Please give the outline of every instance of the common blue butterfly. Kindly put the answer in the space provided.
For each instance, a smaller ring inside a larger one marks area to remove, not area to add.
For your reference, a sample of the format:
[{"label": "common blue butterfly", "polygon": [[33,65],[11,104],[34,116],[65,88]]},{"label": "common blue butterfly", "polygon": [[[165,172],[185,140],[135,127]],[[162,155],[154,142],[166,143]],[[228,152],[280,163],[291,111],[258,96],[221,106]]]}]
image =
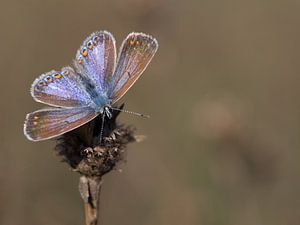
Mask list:
[{"label": "common blue butterfly", "polygon": [[24,133],[27,138],[32,141],[39,141],[48,139],[59,136],[85,124],[101,114],[110,118],[112,105],[122,97],[141,75],[148,65],[158,49],[158,43],[156,39],[149,35],[141,33],[131,33],[124,39],[117,58],[116,51],[115,40],[112,34],[106,31],[99,31],[91,34],[83,43],[77,53],[72,66],[63,67],[60,71],[53,70],[42,75],[33,82],[31,89],[31,94],[35,101],[43,103],[54,107],[40,110],[27,114],[24,126]]}]

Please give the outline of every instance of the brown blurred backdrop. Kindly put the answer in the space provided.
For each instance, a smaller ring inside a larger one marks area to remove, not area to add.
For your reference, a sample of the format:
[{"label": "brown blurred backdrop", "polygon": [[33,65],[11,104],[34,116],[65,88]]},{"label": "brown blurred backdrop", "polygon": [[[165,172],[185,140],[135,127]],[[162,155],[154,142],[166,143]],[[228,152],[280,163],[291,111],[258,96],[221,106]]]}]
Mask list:
[{"label": "brown blurred backdrop", "polygon": [[150,114],[152,119],[146,120],[128,115],[122,115],[120,121],[136,126],[139,134],[147,135],[147,139],[142,143],[130,145],[126,162],[119,166],[124,172],[113,171],[106,176],[101,198],[101,225],[183,225],[252,225],[256,224],[287,225],[300,224],[300,170],[299,166],[300,104],[300,63],[300,2],[296,0],[246,0],[242,1],[202,0],[177,1],[173,0],[133,0],[99,1],[17,0],[5,1],[0,2],[1,69],[0,166],[0,224],[7,225],[31,224],[56,225],[83,225],[83,206],[77,189],[78,175],[70,171],[53,150],[55,143],[51,141],[35,143],[26,140],[23,134],[23,122],[26,114],[43,106],[34,102],[29,93],[30,84],[41,73],[64,66],[70,63],[84,38],[94,31],[104,29],[111,31],[116,37],[118,46],[130,31],[140,31],[151,34],[157,38],[160,44],[158,53],[142,77],[121,101],[126,103],[126,109]]}]

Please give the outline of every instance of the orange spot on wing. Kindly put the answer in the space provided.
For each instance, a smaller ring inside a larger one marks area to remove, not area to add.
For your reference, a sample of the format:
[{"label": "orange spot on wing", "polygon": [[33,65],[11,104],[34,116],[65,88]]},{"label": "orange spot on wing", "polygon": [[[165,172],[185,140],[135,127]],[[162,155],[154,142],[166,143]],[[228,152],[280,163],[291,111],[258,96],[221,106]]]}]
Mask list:
[{"label": "orange spot on wing", "polygon": [[85,58],[88,54],[88,53],[87,49],[84,48],[82,51],[82,54]]},{"label": "orange spot on wing", "polygon": [[88,42],[88,47],[89,49],[93,49],[93,45],[92,42]]},{"label": "orange spot on wing", "polygon": [[55,73],[54,78],[58,79],[62,78],[62,75],[60,74],[56,74]]},{"label": "orange spot on wing", "polygon": [[94,37],[93,41],[94,45],[98,45],[97,44],[99,40],[99,37],[97,36],[95,37]]},{"label": "orange spot on wing", "polygon": [[79,64],[82,64],[83,63],[83,59],[82,56],[79,56],[77,60]]},{"label": "orange spot on wing", "polygon": [[47,86],[47,83],[44,81],[42,81],[38,83],[40,84],[38,85],[43,86]]},{"label": "orange spot on wing", "polygon": [[47,82],[50,83],[54,80],[51,78],[53,77],[49,76],[47,77],[46,78]]},{"label": "orange spot on wing", "polygon": [[68,75],[69,73],[69,71],[67,70],[63,70],[62,73],[64,75]]}]

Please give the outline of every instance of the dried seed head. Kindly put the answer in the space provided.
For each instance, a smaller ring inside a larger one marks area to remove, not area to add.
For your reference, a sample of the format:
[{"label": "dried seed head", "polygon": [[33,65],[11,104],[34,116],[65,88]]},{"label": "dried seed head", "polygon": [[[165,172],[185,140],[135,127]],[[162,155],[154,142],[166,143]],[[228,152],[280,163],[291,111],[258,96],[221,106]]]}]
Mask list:
[{"label": "dried seed head", "polygon": [[[63,161],[67,162],[71,167],[74,170],[88,177],[100,177],[112,170],[119,161],[123,160],[126,153],[126,147],[128,143],[135,141],[133,128],[117,124],[116,119],[119,114],[119,111],[113,111],[113,118],[105,120],[104,125],[102,144],[100,141],[101,115],[87,124],[77,129],[63,135],[59,138],[55,150],[63,157]],[[123,108],[123,104],[122,106],[119,108]]]}]

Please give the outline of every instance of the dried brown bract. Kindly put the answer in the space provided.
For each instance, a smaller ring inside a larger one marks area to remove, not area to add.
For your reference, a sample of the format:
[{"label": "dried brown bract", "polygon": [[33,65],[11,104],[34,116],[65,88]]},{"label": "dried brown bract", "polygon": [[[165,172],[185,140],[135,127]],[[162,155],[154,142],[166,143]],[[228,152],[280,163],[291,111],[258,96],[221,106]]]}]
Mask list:
[{"label": "dried brown bract", "polygon": [[[78,172],[81,174],[89,177],[96,176],[100,177],[113,169],[117,163],[119,161],[123,159],[126,152],[126,147],[128,143],[135,141],[134,133],[134,129],[117,123],[116,119],[120,112],[114,110],[112,119],[105,119],[102,141],[100,140],[101,126],[102,121],[101,116],[98,117],[89,123],[75,130],[62,135],[59,139],[55,149],[63,158],[63,160],[69,164],[73,170]],[[123,108],[123,105],[119,108]]]}]

